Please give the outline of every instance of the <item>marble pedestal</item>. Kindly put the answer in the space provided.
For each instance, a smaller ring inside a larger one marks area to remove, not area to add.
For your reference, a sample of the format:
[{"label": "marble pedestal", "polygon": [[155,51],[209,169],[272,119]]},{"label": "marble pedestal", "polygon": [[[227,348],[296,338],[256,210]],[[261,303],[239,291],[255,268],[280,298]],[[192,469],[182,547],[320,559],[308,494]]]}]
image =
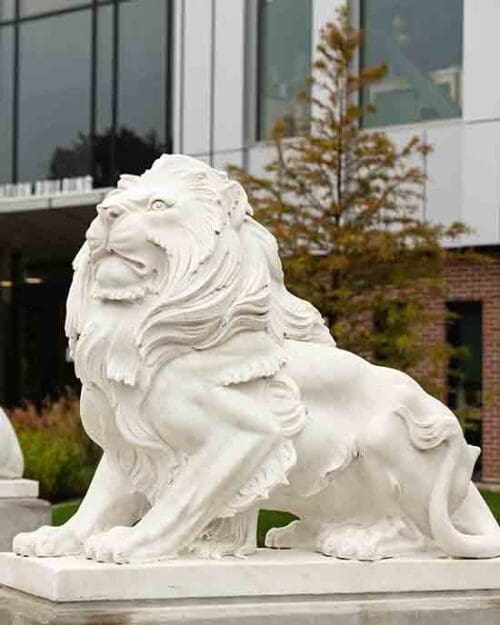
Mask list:
[{"label": "marble pedestal", "polygon": [[218,561],[207,561],[188,558],[147,565],[122,566],[89,562],[79,557],[56,559],[23,558],[9,554],[0,554],[0,625],[37,625],[130,624],[153,625],[195,623],[199,625],[211,623],[253,625],[269,622],[275,625],[324,625],[328,624],[353,625],[498,625],[500,621],[500,559],[481,561],[422,559],[389,560],[371,563],[342,561],[311,553],[261,550],[258,554],[247,559],[226,558]]},{"label": "marble pedestal", "polygon": [[0,550],[7,551],[11,549],[13,537],[19,532],[32,531],[43,525],[51,524],[51,512],[50,505],[45,501],[38,499],[38,482],[25,479],[0,479]]},{"label": "marble pedestal", "polygon": [[37,498],[39,494],[39,486],[38,481],[21,478],[19,479],[0,479],[0,499],[32,498]]}]

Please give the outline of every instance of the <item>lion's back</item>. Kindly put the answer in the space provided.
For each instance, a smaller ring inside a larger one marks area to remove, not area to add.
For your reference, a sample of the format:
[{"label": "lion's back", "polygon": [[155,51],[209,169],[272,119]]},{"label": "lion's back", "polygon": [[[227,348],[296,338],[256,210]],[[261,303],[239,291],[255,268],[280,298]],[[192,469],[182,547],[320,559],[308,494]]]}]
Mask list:
[{"label": "lion's back", "polygon": [[288,362],[287,369],[290,375],[300,381],[310,389],[316,388],[319,393],[326,387],[340,391],[354,380],[369,376],[372,365],[355,354],[329,345],[307,342],[288,340],[285,343],[285,351]]}]

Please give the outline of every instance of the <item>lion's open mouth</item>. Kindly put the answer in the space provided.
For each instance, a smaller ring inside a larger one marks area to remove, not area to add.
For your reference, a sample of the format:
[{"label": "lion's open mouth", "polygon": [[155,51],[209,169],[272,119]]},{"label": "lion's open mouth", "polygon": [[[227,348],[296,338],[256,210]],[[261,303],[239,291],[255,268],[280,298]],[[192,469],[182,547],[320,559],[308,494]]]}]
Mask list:
[{"label": "lion's open mouth", "polygon": [[129,255],[125,252],[118,251],[114,248],[109,247],[100,249],[92,255],[96,283],[93,294],[100,299],[119,300],[138,300],[153,289],[154,268],[150,263],[135,256]]},{"label": "lion's open mouth", "polygon": [[138,259],[129,256],[119,252],[114,249],[110,249],[108,253],[112,256],[118,256],[122,260],[130,265],[140,274],[144,274],[146,270],[146,266],[144,262]]}]

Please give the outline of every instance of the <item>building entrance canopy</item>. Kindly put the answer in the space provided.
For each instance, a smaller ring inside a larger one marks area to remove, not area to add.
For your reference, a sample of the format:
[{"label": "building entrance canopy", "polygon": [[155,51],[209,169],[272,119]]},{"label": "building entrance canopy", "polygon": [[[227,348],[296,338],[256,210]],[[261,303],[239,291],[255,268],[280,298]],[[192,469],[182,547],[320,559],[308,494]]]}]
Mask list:
[{"label": "building entrance canopy", "polygon": [[88,192],[63,194],[41,197],[0,199],[0,250],[19,251],[29,255],[31,259],[41,260],[67,259],[75,253],[81,244],[84,232],[95,215],[95,207],[110,189],[98,189]]},{"label": "building entrance canopy", "polygon": [[72,275],[71,263],[81,244],[84,234],[95,214],[95,207],[104,197],[110,189],[99,189],[83,192],[72,192],[22,198],[0,198],[0,404],[15,405],[25,399],[39,401],[48,397],[58,397],[76,384],[71,363],[68,358],[63,327],[66,299]]}]

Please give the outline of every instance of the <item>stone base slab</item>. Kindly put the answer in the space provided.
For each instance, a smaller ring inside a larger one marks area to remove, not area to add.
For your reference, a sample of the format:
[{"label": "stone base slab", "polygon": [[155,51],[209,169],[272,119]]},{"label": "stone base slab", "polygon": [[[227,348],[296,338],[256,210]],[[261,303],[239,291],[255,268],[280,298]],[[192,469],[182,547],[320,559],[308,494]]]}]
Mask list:
[{"label": "stone base slab", "polygon": [[37,530],[40,526],[51,524],[51,508],[49,503],[40,499],[30,498],[8,498],[4,499],[0,499],[0,549],[3,551],[10,551],[12,546],[12,541],[15,535],[21,532],[27,532]]},{"label": "stone base slab", "polygon": [[122,601],[250,598],[316,596],[420,592],[426,593],[493,590],[500,591],[500,559],[484,560],[468,560],[407,558],[374,562],[345,561],[326,557],[319,554],[292,550],[274,551],[264,549],[246,559],[226,558],[219,560],[201,560],[193,557],[142,565],[117,565],[92,562],[80,557],[50,558],[26,558],[7,553],[0,554],[0,585],[56,602]]},{"label": "stone base slab", "polygon": [[485,591],[351,595],[296,596],[184,600],[55,603],[4,588],[0,588],[0,625],[287,625],[500,625],[500,591]]},{"label": "stone base slab", "polygon": [[9,498],[37,498],[39,494],[39,485],[38,481],[26,479],[0,479],[0,499]]}]

